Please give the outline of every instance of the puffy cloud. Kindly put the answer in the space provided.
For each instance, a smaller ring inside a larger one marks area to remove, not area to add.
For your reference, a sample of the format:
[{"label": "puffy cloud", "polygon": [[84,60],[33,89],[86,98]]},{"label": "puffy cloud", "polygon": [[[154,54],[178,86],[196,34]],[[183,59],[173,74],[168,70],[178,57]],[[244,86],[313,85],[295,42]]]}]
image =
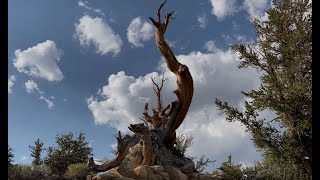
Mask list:
[{"label": "puffy cloud", "polygon": [[205,29],[207,27],[208,21],[206,15],[205,14],[197,17],[197,21],[200,27],[200,28]]},{"label": "puffy cloud", "polygon": [[204,46],[205,49],[209,52],[216,52],[214,51],[218,50],[216,46],[214,41],[210,40],[211,41],[207,41]]},{"label": "puffy cloud", "polygon": [[93,18],[87,15],[85,15],[79,19],[79,23],[75,24],[76,32],[75,31],[74,37],[79,39],[81,45],[85,47],[86,46],[90,46],[88,45],[93,44],[95,46],[97,53],[101,55],[105,55],[108,53],[113,53],[113,55],[115,55],[119,53],[121,49],[123,43],[119,35],[114,33],[114,32],[110,26],[105,22],[104,22],[102,18]]},{"label": "puffy cloud", "polygon": [[219,21],[223,20],[226,16],[231,15],[235,12],[236,12],[235,2],[237,1],[233,0],[210,0],[211,4],[213,8],[211,13],[216,16]]},{"label": "puffy cloud", "polygon": [[25,84],[26,89],[28,93],[32,93],[35,89],[36,90],[41,94],[43,94],[43,93],[39,88],[37,83],[36,83],[32,80],[28,80]]},{"label": "puffy cloud", "polygon": [[257,18],[263,20],[267,20],[268,16],[266,12],[270,5],[270,3],[267,3],[272,1],[268,0],[244,0],[242,7],[238,8],[236,6],[236,1],[234,0],[210,0],[211,4],[213,8],[211,13],[216,16],[219,21],[223,20],[226,16],[228,16],[232,15],[240,10],[248,11],[247,12],[251,18]]},{"label": "puffy cloud", "polygon": [[16,82],[16,77],[13,75],[11,75],[8,79],[8,94],[11,94],[12,92],[12,88],[14,84],[15,80]]},{"label": "puffy cloud", "polygon": [[39,99],[45,101],[46,102],[49,109],[51,109],[55,106],[54,105],[53,101],[51,101],[48,99],[42,96],[41,95]]},{"label": "puffy cloud", "polygon": [[188,149],[186,154],[192,156],[197,156],[199,157],[203,154],[210,157],[216,157],[222,156],[222,160],[228,156],[227,152],[238,151],[242,151],[243,148],[253,148],[251,147],[243,147],[243,143],[249,140],[250,135],[245,132],[245,128],[238,122],[232,123],[227,122],[224,116],[219,116],[214,105],[207,105],[201,109],[193,112],[191,111],[186,119],[179,129],[182,132],[188,134],[193,134],[195,138],[192,146]]},{"label": "puffy cloud", "polygon": [[139,17],[137,17],[132,20],[127,29],[127,35],[128,41],[136,47],[141,47],[145,46],[141,43],[150,40],[154,33],[153,29],[154,29],[152,25],[149,23],[145,21],[144,21]]},{"label": "puffy cloud", "polygon": [[[236,67],[239,62],[236,56],[230,49],[226,50],[215,48],[215,51],[206,53],[200,52],[194,52],[184,55],[178,55],[177,58],[180,62],[187,65],[193,77],[195,90],[191,106],[184,122],[177,130],[186,133],[195,135],[194,144],[187,150],[187,155],[193,155],[200,156],[203,154],[220,162],[226,159],[229,154],[239,157],[238,161],[246,159],[246,163],[252,163],[260,157],[256,152],[250,140],[250,134],[244,132],[245,128],[238,123],[230,123],[225,121],[225,116],[218,113],[217,108],[214,103],[214,98],[218,98],[229,103],[233,106],[240,108],[244,98],[240,92],[258,87],[259,81],[259,75],[252,69],[241,70]],[[161,78],[161,74],[154,72],[138,77],[128,76],[123,71],[109,76],[107,84],[98,91],[98,97],[91,96],[87,101],[89,109],[91,110],[96,124],[107,124],[121,131],[127,131],[128,124],[140,122],[139,117],[142,117],[143,108],[145,102],[150,102],[150,108],[156,106],[156,99],[152,87],[151,77]],[[171,92],[176,88],[174,74],[168,71],[163,59],[158,69],[164,72],[164,76],[168,78],[163,90],[163,103],[167,104],[174,100],[176,96]]]},{"label": "puffy cloud", "polygon": [[266,11],[269,7],[268,8],[269,3],[268,5],[269,0],[245,0],[243,4],[244,8],[252,18],[256,18],[264,20],[266,20],[268,15],[267,15]]},{"label": "puffy cloud", "polygon": [[14,63],[13,63],[17,70],[26,74],[30,76],[42,78],[49,81],[60,81],[63,79],[63,75],[60,69],[57,64],[60,59],[62,55],[62,50],[57,48],[55,42],[50,40],[38,44],[23,51],[19,49],[15,51]]},{"label": "puffy cloud", "polygon": [[153,88],[152,87],[151,77],[159,77],[159,74],[155,72],[146,75],[142,77],[135,78],[132,76],[128,76],[122,71],[116,74],[112,74],[108,79],[108,85],[104,86],[98,93],[102,100],[97,99],[92,96],[87,99],[88,107],[92,111],[94,118],[95,124],[108,124],[113,127],[124,132],[128,131],[128,125],[131,123],[135,123],[139,122],[139,117],[141,117],[143,108],[145,102],[149,102],[151,97],[153,97],[153,93],[149,90]]}]

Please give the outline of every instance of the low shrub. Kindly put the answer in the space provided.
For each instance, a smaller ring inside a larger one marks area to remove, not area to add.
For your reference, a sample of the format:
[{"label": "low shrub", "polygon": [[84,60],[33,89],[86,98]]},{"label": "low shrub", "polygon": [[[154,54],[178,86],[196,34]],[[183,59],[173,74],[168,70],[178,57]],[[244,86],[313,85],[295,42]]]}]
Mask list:
[{"label": "low shrub", "polygon": [[43,165],[36,166],[26,165],[13,165],[8,173],[8,179],[11,180],[15,180],[19,179],[28,180],[39,179],[37,180],[45,179],[49,179],[47,178],[51,175],[51,171],[47,166]]},{"label": "low shrub", "polygon": [[89,168],[87,164],[85,163],[75,163],[77,164],[73,164],[69,165],[65,174],[65,176],[67,179],[74,180],[80,180],[84,179],[85,180],[87,176],[89,173]]}]

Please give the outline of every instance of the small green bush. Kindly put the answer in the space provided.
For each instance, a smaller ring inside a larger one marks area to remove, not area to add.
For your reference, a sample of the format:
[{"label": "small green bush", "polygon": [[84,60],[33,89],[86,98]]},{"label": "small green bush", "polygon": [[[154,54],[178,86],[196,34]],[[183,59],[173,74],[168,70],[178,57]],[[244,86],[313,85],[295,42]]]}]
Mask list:
[{"label": "small green bush", "polygon": [[84,179],[85,180],[87,176],[89,173],[89,168],[87,164],[85,163],[75,163],[77,164],[73,164],[69,165],[65,174],[67,179],[74,180],[80,180]]}]

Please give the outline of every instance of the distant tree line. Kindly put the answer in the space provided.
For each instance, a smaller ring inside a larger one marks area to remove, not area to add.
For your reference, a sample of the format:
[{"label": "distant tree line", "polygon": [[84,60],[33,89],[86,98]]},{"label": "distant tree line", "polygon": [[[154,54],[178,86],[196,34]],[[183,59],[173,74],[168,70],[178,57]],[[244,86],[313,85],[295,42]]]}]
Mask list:
[{"label": "distant tree line", "polygon": [[[80,133],[75,139],[74,134],[70,132],[70,133],[62,135],[57,135],[55,140],[56,146],[52,147],[44,148],[44,144],[39,138],[35,141],[33,146],[30,145],[29,148],[31,152],[31,157],[33,158],[32,165],[23,165],[13,164],[13,157],[14,157],[12,148],[8,146],[8,179],[58,179],[85,179],[87,174],[89,174],[89,169],[87,165],[88,160],[91,155],[92,157],[92,149],[89,145],[85,138],[84,133]],[[44,150],[47,150],[47,155],[42,159],[41,156]]]}]

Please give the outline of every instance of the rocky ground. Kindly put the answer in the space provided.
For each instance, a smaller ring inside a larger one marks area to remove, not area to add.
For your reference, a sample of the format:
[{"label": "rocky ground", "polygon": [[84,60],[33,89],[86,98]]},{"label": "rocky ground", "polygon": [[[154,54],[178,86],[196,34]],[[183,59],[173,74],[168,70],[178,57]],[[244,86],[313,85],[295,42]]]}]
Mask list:
[{"label": "rocky ground", "polygon": [[95,175],[88,175],[86,180],[137,180],[135,179],[142,180],[217,180],[222,179],[221,177],[208,175],[204,174],[194,173],[190,173],[186,174],[175,168],[174,167],[166,166],[165,167],[157,165],[153,166],[143,165],[138,166],[133,163],[129,161],[122,164],[118,167],[111,169],[108,171],[99,173]]}]

